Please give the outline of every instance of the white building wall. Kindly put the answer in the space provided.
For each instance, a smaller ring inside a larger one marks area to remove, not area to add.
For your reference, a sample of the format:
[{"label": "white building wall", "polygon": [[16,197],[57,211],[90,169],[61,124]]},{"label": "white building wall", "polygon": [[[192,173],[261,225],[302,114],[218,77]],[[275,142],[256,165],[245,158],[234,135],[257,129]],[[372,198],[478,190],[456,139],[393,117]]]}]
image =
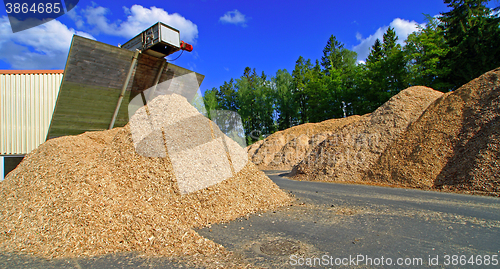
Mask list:
[{"label": "white building wall", "polygon": [[0,155],[24,155],[30,152],[45,141],[57,98],[58,93],[63,75],[63,70],[0,70]]}]

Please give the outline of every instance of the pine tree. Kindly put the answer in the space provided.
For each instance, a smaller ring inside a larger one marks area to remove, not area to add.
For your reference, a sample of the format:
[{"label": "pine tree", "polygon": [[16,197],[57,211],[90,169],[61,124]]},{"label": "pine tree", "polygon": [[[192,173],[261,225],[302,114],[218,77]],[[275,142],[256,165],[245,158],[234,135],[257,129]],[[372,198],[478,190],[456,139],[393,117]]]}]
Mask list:
[{"label": "pine tree", "polygon": [[307,72],[305,77],[307,82],[305,90],[305,95],[307,96],[306,111],[308,117],[306,122],[318,122],[327,119],[331,118],[329,114],[331,107],[331,92],[327,87],[324,82],[324,77],[328,77],[322,73],[320,62],[316,60],[314,67]]},{"label": "pine tree", "polygon": [[393,28],[390,26],[383,36],[383,41],[381,42],[377,39],[367,59],[367,76],[369,80],[368,85],[369,89],[365,92],[370,109],[374,109],[387,101],[392,96],[396,94],[400,91],[408,87],[407,76],[406,61],[400,44],[397,43],[398,38]]},{"label": "pine tree", "polygon": [[382,57],[386,57],[392,54],[393,50],[399,46],[400,47],[397,43],[398,38],[394,30],[394,28],[390,27],[389,27],[385,34],[384,32],[383,38],[382,51]]},{"label": "pine tree", "polygon": [[229,82],[224,82],[224,84],[223,85],[219,87],[219,90],[217,94],[217,99],[219,103],[219,108],[224,110],[237,111],[239,110],[240,106],[240,105],[237,98],[236,91],[234,85],[234,80],[232,79],[231,78]]},{"label": "pine tree", "polygon": [[307,102],[309,97],[307,96],[306,89],[307,82],[306,75],[312,68],[311,60],[309,58],[306,62],[302,56],[300,56],[296,63],[294,70],[292,73],[293,81],[293,94],[294,102],[296,102],[298,106],[298,111],[299,117],[298,115],[299,124],[306,123],[308,122]]},{"label": "pine tree", "polygon": [[331,36],[328,40],[326,45],[323,51],[323,55],[321,59],[321,65],[323,68],[326,74],[328,74],[330,69],[333,68],[339,68],[342,63],[343,59],[342,58],[342,50],[345,46],[337,40],[335,36],[331,35]]},{"label": "pine tree", "polygon": [[490,1],[481,0],[446,0],[443,2],[451,8],[450,12],[442,13],[441,21],[443,21],[442,29],[444,33],[444,38],[446,43],[450,49],[442,61],[441,68],[449,68],[450,72],[446,80],[453,85],[451,89],[455,89],[486,72],[500,66],[500,18],[497,12],[495,15],[485,4]]},{"label": "pine tree", "polygon": [[382,53],[382,45],[379,39],[377,38],[374,44],[371,48],[370,54],[368,56],[366,62],[369,63],[374,63],[381,60],[383,56]]},{"label": "pine tree", "polygon": [[419,27],[419,30],[410,34],[407,39],[404,49],[406,60],[409,65],[409,83],[412,85],[423,85],[445,92],[449,90],[452,85],[444,81],[449,73],[449,69],[438,66],[440,62],[445,56],[449,49],[444,40],[443,30],[439,26],[441,23],[439,19],[426,15],[427,22],[425,27]]},{"label": "pine tree", "polygon": [[210,90],[207,90],[204,94],[203,99],[205,107],[207,111],[208,117],[211,118],[211,111],[220,109],[219,108],[219,101],[217,97],[218,91],[215,87]]},{"label": "pine tree", "polygon": [[408,86],[407,81],[406,63],[402,51],[401,45],[397,43],[398,38],[393,28],[389,27],[383,38],[382,50],[383,58],[382,70],[385,77],[385,88],[389,93],[390,97],[394,95]]},{"label": "pine tree", "polygon": [[286,69],[282,70],[278,70],[275,77],[272,79],[275,90],[276,109],[277,115],[278,129],[283,130],[291,127],[297,124],[298,108],[298,104],[294,102],[293,79]]}]

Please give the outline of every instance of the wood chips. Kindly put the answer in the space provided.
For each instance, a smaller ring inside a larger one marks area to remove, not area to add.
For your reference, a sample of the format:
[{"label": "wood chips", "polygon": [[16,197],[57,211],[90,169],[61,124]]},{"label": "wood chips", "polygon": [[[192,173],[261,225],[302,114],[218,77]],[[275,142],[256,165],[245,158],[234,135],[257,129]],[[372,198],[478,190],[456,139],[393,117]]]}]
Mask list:
[{"label": "wood chips", "polygon": [[363,117],[356,115],[345,118],[327,120],[319,123],[308,123],[292,127],[288,129],[274,133],[265,139],[257,142],[247,147],[248,154],[252,162],[260,169],[268,170],[279,169],[289,170],[308,155],[312,149],[324,140],[327,136],[332,134],[349,124],[354,123]]},{"label": "wood chips", "polygon": [[[270,210],[289,202],[291,198],[250,162],[231,177],[215,185],[186,194],[181,193],[173,172],[173,166],[168,157],[145,157],[136,152],[129,125],[107,131],[89,132],[76,136],[61,137],[47,141],[28,155],[15,170],[10,173],[0,185],[0,247],[3,251],[32,253],[46,258],[99,255],[127,251],[136,251],[151,255],[222,255],[226,252],[222,246],[200,236],[191,228],[206,226],[216,223],[229,221],[253,212]],[[181,102],[181,106],[190,104]]]},{"label": "wood chips", "polygon": [[367,180],[409,187],[444,190],[457,192],[474,193],[500,196],[500,67],[475,79],[453,92],[446,94],[431,105],[408,129],[395,143],[388,147],[367,177]]},{"label": "wood chips", "polygon": [[415,86],[404,90],[394,96],[371,114],[365,115],[360,119],[345,126],[329,136],[317,146],[298,164],[293,168],[292,173],[295,179],[344,182],[363,182],[364,176],[369,170],[371,165],[376,162],[387,146],[400,138],[400,134],[405,131],[408,125],[417,119],[430,104],[443,94],[428,87]]}]

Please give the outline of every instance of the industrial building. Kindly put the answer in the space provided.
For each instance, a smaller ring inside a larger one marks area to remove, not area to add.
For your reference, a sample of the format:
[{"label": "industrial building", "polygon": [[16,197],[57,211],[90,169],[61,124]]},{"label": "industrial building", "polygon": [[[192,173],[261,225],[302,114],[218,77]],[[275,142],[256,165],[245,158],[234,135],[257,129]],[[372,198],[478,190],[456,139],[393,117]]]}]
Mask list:
[{"label": "industrial building", "polygon": [[[114,46],[75,35],[72,40],[67,59],[65,70],[0,70],[0,181],[20,163],[23,157],[48,139],[70,135],[76,135],[89,131],[96,131],[125,126],[129,119],[128,105],[136,95],[143,95],[146,89],[154,87],[157,95],[165,94],[174,89],[180,90],[187,87],[197,90],[205,76],[167,62],[165,56],[178,51],[192,51],[192,46],[180,40],[179,31],[159,21],[120,47]],[[193,81],[192,85],[184,81],[175,80],[190,74]]]},{"label": "industrial building", "polygon": [[24,156],[36,148],[45,141],[56,102],[63,76],[63,70],[0,70],[0,181],[4,178],[7,173],[17,166]]}]

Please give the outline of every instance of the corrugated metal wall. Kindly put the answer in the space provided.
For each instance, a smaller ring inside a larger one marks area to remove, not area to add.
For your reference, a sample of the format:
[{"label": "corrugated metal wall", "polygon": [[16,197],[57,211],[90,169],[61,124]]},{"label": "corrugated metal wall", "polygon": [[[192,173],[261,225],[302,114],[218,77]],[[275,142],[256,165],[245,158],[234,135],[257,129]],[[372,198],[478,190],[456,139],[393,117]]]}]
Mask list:
[{"label": "corrugated metal wall", "polygon": [[56,101],[61,82],[63,77],[63,70],[0,70],[0,155],[23,155],[28,153],[45,141]]}]

